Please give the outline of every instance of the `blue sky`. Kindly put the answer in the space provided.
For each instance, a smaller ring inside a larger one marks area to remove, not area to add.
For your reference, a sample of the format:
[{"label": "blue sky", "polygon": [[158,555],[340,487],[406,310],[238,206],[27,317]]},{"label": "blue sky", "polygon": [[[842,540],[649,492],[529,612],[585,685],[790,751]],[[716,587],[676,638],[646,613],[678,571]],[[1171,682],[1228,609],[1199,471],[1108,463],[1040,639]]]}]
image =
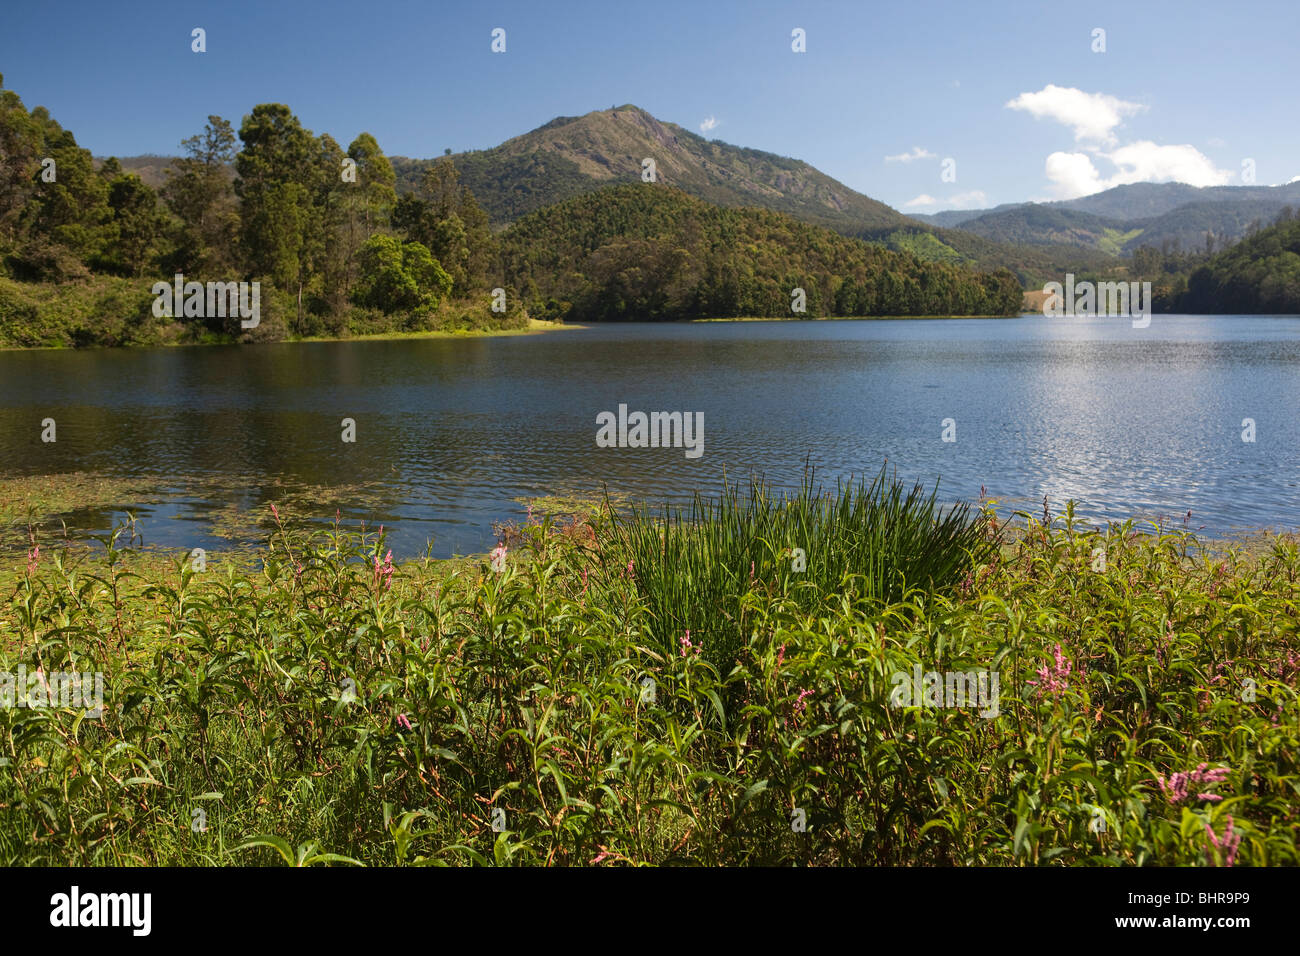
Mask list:
[{"label": "blue sky", "polygon": [[[532,2],[518,3],[275,1],[110,3],[49,1],[9,5],[0,18],[0,74],[29,107],[43,105],[97,155],[171,154],[215,112],[236,123],[258,102],[286,102],[315,133],[328,132],[345,146],[359,131],[370,131],[389,154],[423,157],[492,145],[561,116],[632,102],[667,120],[714,138],[804,159],[852,187],[907,212],[1076,196],[1124,181],[1174,178],[1200,185],[1242,183],[1243,161],[1252,160],[1257,184],[1281,183],[1300,175],[1296,50],[1300,7],[1294,0],[1260,0],[1243,5],[1203,2],[758,2]],[[192,53],[190,30],[206,29],[207,53]],[[491,30],[506,29],[506,53],[491,53]],[[806,30],[806,53],[791,52],[791,30]],[[1105,29],[1106,52],[1093,52],[1095,28]],[[947,158],[956,180],[941,179]]]}]

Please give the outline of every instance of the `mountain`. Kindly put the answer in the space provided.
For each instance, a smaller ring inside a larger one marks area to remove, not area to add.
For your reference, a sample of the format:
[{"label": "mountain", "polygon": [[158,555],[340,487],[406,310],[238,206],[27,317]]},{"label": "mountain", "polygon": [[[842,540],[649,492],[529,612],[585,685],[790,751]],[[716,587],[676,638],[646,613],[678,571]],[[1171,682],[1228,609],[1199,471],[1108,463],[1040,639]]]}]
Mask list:
[{"label": "mountain", "polygon": [[908,214],[911,218],[930,225],[947,228],[957,227],[970,220],[992,213],[1004,211],[1026,205],[1025,203],[1006,203],[995,207],[983,209],[949,210],[931,214],[915,213]]},{"label": "mountain", "polygon": [[[123,171],[139,176],[144,183],[155,190],[159,189],[167,182],[164,172],[177,157],[146,154],[118,159]],[[96,168],[101,167],[105,159],[97,156],[94,161]]]},{"label": "mountain", "polygon": [[[1037,284],[1081,264],[1099,268],[1106,256],[1081,252],[1080,247],[1060,244],[1044,249],[1006,244],[993,239],[925,225],[837,181],[803,161],[707,139],[630,105],[573,117],[561,117],[491,149],[452,154],[462,184],[469,187],[498,229],[532,212],[610,185],[641,182],[642,159],[654,158],[658,183],[673,186],[714,205],[733,208],[764,208],[931,261],[966,264],[985,270],[1009,268],[1023,281]],[[391,157],[400,192],[416,190],[430,161]]]},{"label": "mountain", "polygon": [[1139,183],[1114,188],[1080,199],[1047,203],[1006,204],[986,210],[951,210],[934,214],[915,214],[911,217],[933,227],[954,227],[1003,243],[1036,245],[1065,244],[1097,249],[1108,254],[1131,254],[1136,248],[1176,243],[1187,249],[1203,249],[1210,234],[1217,244],[1238,241],[1259,225],[1273,221],[1288,206],[1300,205],[1300,182],[1268,187],[1236,186],[1198,188],[1179,183]]},{"label": "mountain", "polygon": [[1007,207],[965,220],[958,226],[962,230],[1001,242],[1040,245],[1064,244],[1099,249],[1114,255],[1130,236],[1125,233],[1126,224],[1119,220],[1105,218],[1081,211],[1031,203]]},{"label": "mountain", "polygon": [[1042,203],[1011,203],[983,209],[949,210],[931,214],[912,213],[910,218],[935,226],[953,227],[985,216],[1031,205],[1060,210],[1073,210],[1100,217],[1124,221],[1157,218],[1189,204],[1232,203],[1255,201],[1274,203],[1278,211],[1283,206],[1300,204],[1300,181],[1274,186],[1241,186],[1195,187],[1181,183],[1138,183],[1113,187],[1104,191],[1080,198]]},{"label": "mountain", "polygon": [[514,278],[531,314],[581,321],[756,316],[792,318],[792,292],[803,289],[807,317],[834,315],[934,315],[1011,314],[1020,310],[1023,292],[1011,272],[979,272],[894,251],[797,220],[787,214],[752,207],[728,208],[708,203],[664,183],[635,183],[608,187],[547,206],[517,221],[500,234],[503,273]]},{"label": "mountain", "polygon": [[1130,253],[1140,246],[1160,247],[1167,243],[1191,250],[1205,249],[1208,236],[1212,236],[1218,248],[1241,239],[1262,226],[1274,222],[1290,203],[1275,198],[1187,203],[1153,219],[1130,221],[1124,224],[1141,230],[1139,235],[1126,243],[1123,252]]},{"label": "mountain", "polygon": [[1181,183],[1137,183],[1115,187],[1092,195],[1050,204],[1064,208],[1122,220],[1145,219],[1161,216],[1189,203],[1229,203],[1247,200],[1266,200],[1275,202],[1279,205],[1300,203],[1300,182],[1273,186],[1234,186],[1196,187]]},{"label": "mountain", "polygon": [[[845,232],[902,225],[907,218],[884,203],[868,198],[799,160],[706,139],[675,124],[661,121],[637,106],[628,105],[574,117],[561,117],[490,149],[451,155],[465,185],[473,191],[494,225],[499,227],[538,209],[608,185],[641,181],[643,159],[655,161],[657,182],[673,186],[710,203],[725,206],[759,206],[794,215],[801,220]],[[413,189],[428,161],[393,158],[399,188]]]}]

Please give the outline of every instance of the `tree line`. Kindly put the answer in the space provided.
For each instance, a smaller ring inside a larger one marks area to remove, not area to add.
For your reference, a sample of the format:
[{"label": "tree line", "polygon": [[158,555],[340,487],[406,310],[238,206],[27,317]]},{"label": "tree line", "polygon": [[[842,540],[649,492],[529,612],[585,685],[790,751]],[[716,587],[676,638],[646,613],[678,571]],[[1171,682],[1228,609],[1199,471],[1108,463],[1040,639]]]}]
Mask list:
[{"label": "tree line", "polygon": [[[165,170],[166,183],[156,191],[112,158],[100,165],[41,107],[27,111],[16,93],[0,89],[0,260],[7,275],[22,282],[67,283],[98,274],[144,279],[182,274],[195,280],[260,280],[263,300],[276,302],[286,335],[337,334],[355,313],[412,313],[415,320],[447,299],[488,301],[487,291],[499,277],[497,242],[472,194],[461,186],[450,159],[432,163],[412,192],[398,197],[393,168],[372,134],[360,133],[345,150],[328,134],[315,135],[283,104],[259,104],[238,125],[213,114],[199,133],[181,142],[183,154]],[[220,332],[222,321],[207,319]]]}]

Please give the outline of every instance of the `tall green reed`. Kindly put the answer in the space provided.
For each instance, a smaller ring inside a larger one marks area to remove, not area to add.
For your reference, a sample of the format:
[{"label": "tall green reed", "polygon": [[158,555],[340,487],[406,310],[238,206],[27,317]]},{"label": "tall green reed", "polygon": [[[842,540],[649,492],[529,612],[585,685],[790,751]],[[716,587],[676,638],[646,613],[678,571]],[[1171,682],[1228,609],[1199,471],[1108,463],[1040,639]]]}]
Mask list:
[{"label": "tall green reed", "polygon": [[725,674],[748,637],[745,595],[751,592],[792,597],[798,607],[811,611],[826,601],[863,600],[877,607],[900,602],[913,590],[929,595],[958,585],[972,566],[988,562],[998,549],[998,538],[966,502],[944,509],[937,500],[937,486],[928,494],[919,483],[909,489],[882,470],[872,482],[838,482],[834,493],[822,490],[808,471],[795,495],[775,495],[764,480],[751,478],[746,489],[726,482],[718,499],[695,495],[688,509],[666,507],[657,516],[643,504],[612,523],[619,544],[618,560],[628,559],[627,572],[650,610],[656,642],[671,653],[689,630],[694,646],[703,642],[705,656]]}]

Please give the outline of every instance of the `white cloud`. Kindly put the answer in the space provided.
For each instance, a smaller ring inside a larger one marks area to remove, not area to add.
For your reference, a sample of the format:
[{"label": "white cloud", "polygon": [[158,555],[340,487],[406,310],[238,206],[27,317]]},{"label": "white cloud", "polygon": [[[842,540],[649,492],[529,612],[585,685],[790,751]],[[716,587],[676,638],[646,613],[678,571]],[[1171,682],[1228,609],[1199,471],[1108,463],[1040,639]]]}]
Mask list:
[{"label": "white cloud", "polygon": [[[942,203],[945,209],[956,209],[981,208],[987,205],[987,198],[985,193],[979,189],[955,194]],[[934,206],[940,204],[940,200],[927,194],[922,194],[902,204],[905,208],[923,206]]]},{"label": "white cloud", "polygon": [[1116,141],[1114,131],[1126,117],[1146,109],[1143,105],[1122,100],[1107,94],[1085,92],[1076,88],[1060,87],[1050,84],[1039,91],[1022,93],[1005,104],[1006,108],[1027,112],[1037,118],[1050,118],[1072,128],[1076,142],[1090,142],[1112,146]]},{"label": "white cloud", "polygon": [[929,152],[928,150],[918,146],[914,146],[910,152],[893,155],[888,155],[884,157],[884,162],[896,162],[909,163],[921,159],[935,158],[936,154]]},{"label": "white cloud", "polygon": [[1052,190],[1056,199],[1068,199],[1091,194],[1107,188],[1103,183],[1100,175],[1089,156],[1083,153],[1067,153],[1058,151],[1048,155],[1045,164],[1045,172],[1052,185]]},{"label": "white cloud", "polygon": [[973,190],[956,194],[949,198],[948,203],[950,208],[964,209],[971,208],[981,208],[987,205],[987,195],[981,190]]},{"label": "white cloud", "polygon": [[[1229,184],[1233,173],[1216,167],[1213,161],[1189,144],[1161,145],[1145,139],[1120,146],[1115,132],[1125,119],[1145,109],[1143,105],[1101,93],[1091,93],[1049,84],[1036,93],[1023,93],[1005,104],[1006,108],[1027,112],[1038,118],[1050,118],[1071,128],[1083,151],[1050,153],[1045,162],[1045,172],[1056,199],[1066,199],[1089,195],[1116,186],[1139,182],[1180,182],[1199,187]],[[1104,171],[1098,168],[1098,161],[1108,162],[1114,168]],[[1209,144],[1222,146],[1223,140],[1211,139]]]},{"label": "white cloud", "polygon": [[1293,183],[1300,182],[1300,175],[1291,178],[1287,183]]},{"label": "white cloud", "polygon": [[1222,147],[1226,146],[1226,141],[1218,137],[1214,137],[1207,140],[1207,145],[1214,147]]},{"label": "white cloud", "polygon": [[1045,171],[1057,199],[1069,199],[1092,194],[1115,186],[1139,182],[1180,182],[1199,187],[1229,184],[1232,178],[1232,172],[1218,169],[1211,160],[1190,145],[1159,145],[1149,141],[1140,141],[1105,152],[1097,152],[1096,156],[1112,163],[1116,170],[1109,176],[1103,176],[1087,153],[1054,152],[1047,157]]},{"label": "white cloud", "polygon": [[719,123],[714,116],[711,115],[698,125],[702,132],[708,132],[717,127]]}]

